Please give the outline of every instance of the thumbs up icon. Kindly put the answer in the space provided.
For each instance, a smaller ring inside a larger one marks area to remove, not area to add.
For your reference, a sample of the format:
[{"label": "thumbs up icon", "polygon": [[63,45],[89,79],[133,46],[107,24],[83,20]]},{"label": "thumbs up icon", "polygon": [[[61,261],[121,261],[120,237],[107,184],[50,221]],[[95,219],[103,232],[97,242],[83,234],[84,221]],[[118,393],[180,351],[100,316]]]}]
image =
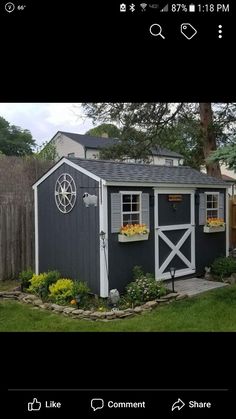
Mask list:
[{"label": "thumbs up icon", "polygon": [[37,398],[33,398],[33,402],[29,402],[28,405],[28,411],[39,411],[41,408],[41,402],[38,401]]}]

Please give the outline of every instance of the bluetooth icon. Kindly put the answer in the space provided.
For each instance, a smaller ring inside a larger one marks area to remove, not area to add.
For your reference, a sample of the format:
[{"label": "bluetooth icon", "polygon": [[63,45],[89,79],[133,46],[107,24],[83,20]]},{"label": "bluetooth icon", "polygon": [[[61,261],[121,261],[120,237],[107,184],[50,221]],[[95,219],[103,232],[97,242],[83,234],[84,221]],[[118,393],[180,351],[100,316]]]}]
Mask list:
[{"label": "bluetooth icon", "polygon": [[129,10],[132,12],[136,11],[135,10],[135,4],[132,3],[129,7]]}]

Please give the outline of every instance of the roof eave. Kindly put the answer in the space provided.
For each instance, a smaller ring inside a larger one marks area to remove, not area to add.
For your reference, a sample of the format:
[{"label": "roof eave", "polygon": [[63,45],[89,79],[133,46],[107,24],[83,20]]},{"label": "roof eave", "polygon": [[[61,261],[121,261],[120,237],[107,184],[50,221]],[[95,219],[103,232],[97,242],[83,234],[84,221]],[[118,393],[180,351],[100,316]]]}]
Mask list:
[{"label": "roof eave", "polygon": [[192,183],[193,184],[181,183],[183,184],[177,183],[179,184],[171,183],[166,183],[146,182],[132,182],[122,181],[124,182],[118,181],[106,181],[103,183],[107,186],[134,186],[141,187],[164,188],[176,188],[176,189],[185,187],[188,188],[215,188],[228,189],[229,185],[217,184],[199,184],[201,183],[196,184]]}]

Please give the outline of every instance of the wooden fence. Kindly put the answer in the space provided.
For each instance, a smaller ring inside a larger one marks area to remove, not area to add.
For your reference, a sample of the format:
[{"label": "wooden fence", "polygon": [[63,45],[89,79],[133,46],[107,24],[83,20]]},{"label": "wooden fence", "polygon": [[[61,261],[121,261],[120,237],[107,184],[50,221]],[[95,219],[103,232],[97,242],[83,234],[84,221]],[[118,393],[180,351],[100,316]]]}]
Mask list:
[{"label": "wooden fence", "polygon": [[34,266],[34,212],[32,199],[28,201],[16,203],[16,202],[5,202],[0,205],[0,279],[9,279],[16,278],[20,271],[27,269]]},{"label": "wooden fence", "polygon": [[17,278],[20,271],[30,268],[34,268],[34,207],[32,185],[39,177],[53,165],[53,162],[40,161],[33,158],[25,158],[0,156],[0,160],[0,280]]},{"label": "wooden fence", "polygon": [[229,200],[229,243],[231,248],[236,248],[236,198],[232,198],[232,196]]}]

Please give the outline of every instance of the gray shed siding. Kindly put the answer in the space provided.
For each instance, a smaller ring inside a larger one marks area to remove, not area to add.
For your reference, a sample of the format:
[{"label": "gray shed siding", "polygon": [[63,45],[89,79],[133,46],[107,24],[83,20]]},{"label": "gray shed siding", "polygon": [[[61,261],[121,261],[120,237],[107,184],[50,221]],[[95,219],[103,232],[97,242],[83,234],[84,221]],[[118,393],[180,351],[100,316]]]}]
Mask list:
[{"label": "gray shed siding", "polygon": [[226,255],[226,232],[208,233],[203,233],[203,225],[199,225],[199,212],[200,198],[199,194],[206,192],[219,192],[224,194],[224,219],[226,222],[225,197],[225,189],[200,189],[200,188],[196,190],[195,199],[195,241],[196,263],[196,274],[204,274],[205,272],[204,268],[211,265],[215,258]]},{"label": "gray shed siding", "polygon": [[[109,289],[117,288],[120,292],[124,291],[126,285],[133,280],[132,270],[135,265],[141,265],[145,273],[146,272],[155,273],[154,237],[154,192],[153,188],[137,187],[127,187],[124,186],[120,187],[108,187],[108,226],[109,248],[109,254],[108,258],[109,266]],[[126,243],[122,243],[118,242],[118,233],[111,233],[111,193],[118,193],[121,191],[141,191],[149,194],[150,225],[150,230],[149,239],[145,241]]]},{"label": "gray shed siding", "polygon": [[[99,196],[99,183],[66,164],[63,164],[38,186],[39,253],[39,272],[55,269],[59,270],[63,277],[77,279],[87,282],[93,293],[99,294],[100,288],[100,270],[99,215],[99,206],[86,208],[82,199],[84,192]],[[71,212],[64,214],[59,211],[55,203],[54,194],[55,183],[57,179],[62,173],[69,173],[73,178],[75,182],[77,190],[77,197],[75,205]]]}]

